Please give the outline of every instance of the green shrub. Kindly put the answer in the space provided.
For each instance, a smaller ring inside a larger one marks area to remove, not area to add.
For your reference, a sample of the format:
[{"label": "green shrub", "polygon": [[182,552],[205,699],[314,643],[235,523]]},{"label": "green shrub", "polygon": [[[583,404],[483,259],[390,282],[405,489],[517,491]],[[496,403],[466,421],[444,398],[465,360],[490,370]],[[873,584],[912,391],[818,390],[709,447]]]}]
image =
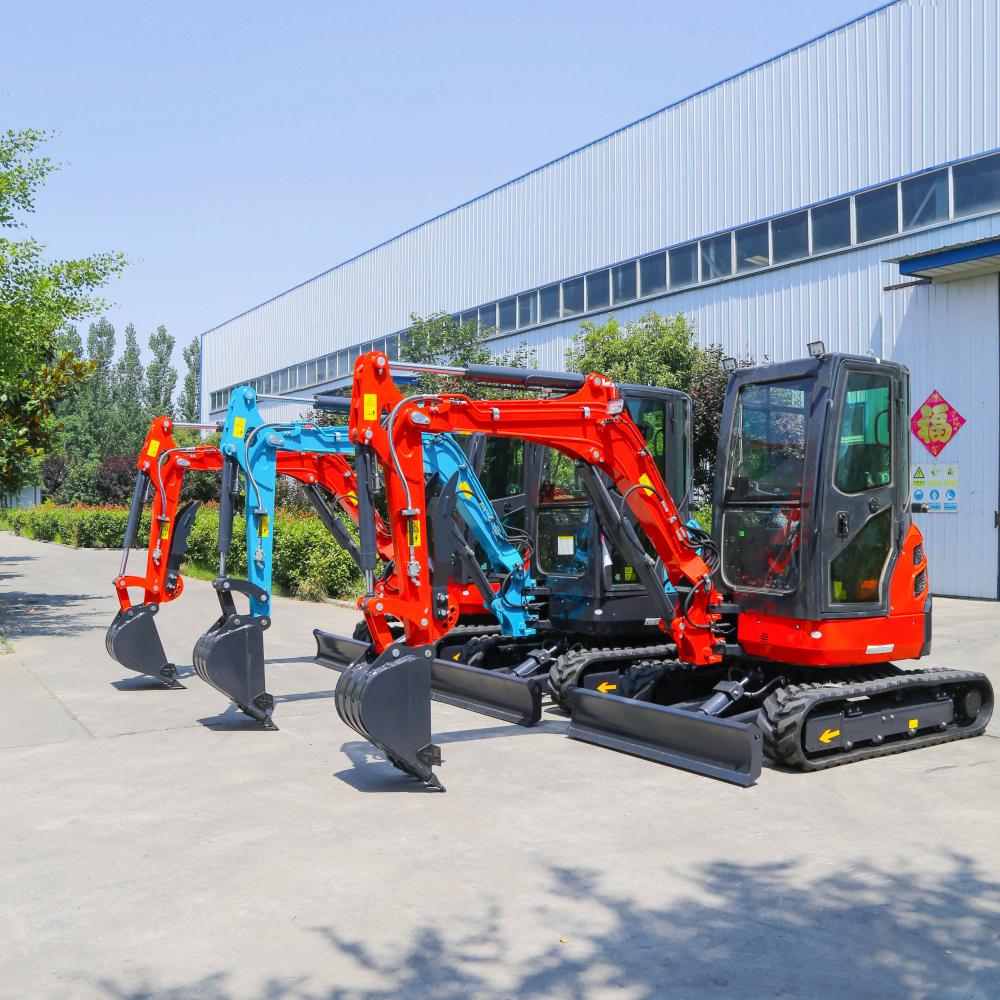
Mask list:
[{"label": "green shrub", "polygon": [[[326,596],[349,597],[359,592],[360,574],[347,552],[340,548],[317,517],[279,514],[274,525],[273,581],[279,589],[307,599],[320,599]],[[19,534],[45,541],[57,541],[79,547],[121,547],[129,514],[125,507],[62,506],[47,502],[40,507],[5,510],[0,524]],[[210,505],[199,509],[188,538],[187,562],[213,574],[218,568],[218,506]],[[244,578],[247,572],[245,521],[242,516],[235,516],[232,542],[227,558],[227,572]],[[136,547],[144,548],[148,544],[151,512],[146,507],[136,539]]]}]

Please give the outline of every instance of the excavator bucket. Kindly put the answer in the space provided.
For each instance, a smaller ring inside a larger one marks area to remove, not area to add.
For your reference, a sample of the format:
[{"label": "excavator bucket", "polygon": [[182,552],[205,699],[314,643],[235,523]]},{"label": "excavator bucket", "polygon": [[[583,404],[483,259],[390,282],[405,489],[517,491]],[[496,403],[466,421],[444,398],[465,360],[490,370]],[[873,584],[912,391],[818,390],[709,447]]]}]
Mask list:
[{"label": "excavator bucket", "polygon": [[527,727],[537,724],[541,717],[543,689],[543,681],[538,678],[523,678],[511,673],[485,669],[435,657],[431,662],[431,680],[433,700]]},{"label": "excavator bucket", "polygon": [[265,689],[263,633],[269,623],[268,619],[224,613],[206,633],[199,638],[194,648],[193,661],[197,675],[230,699],[247,715],[272,729],[276,728],[271,720],[275,700]]},{"label": "excavator bucket", "polygon": [[[483,669],[440,658],[432,658],[430,662],[431,678],[431,696],[435,701],[483,714],[522,726],[532,726],[540,721],[542,707],[543,681],[537,678],[521,678],[515,674]],[[369,643],[317,630],[313,631],[317,642],[316,663],[342,671],[367,654],[371,647]]]},{"label": "excavator bucket", "polygon": [[176,678],[176,666],[168,661],[154,619],[160,607],[154,604],[141,604],[119,611],[106,634],[106,647],[110,656],[124,667],[156,679],[169,688],[181,688],[185,687]]},{"label": "excavator bucket", "polygon": [[576,687],[571,691],[572,717],[568,733],[570,737],[746,787],[753,785],[762,770],[763,742],[761,731],[754,722],[719,718],[672,706],[663,706]]},{"label": "excavator bucket", "polygon": [[441,764],[440,749],[431,742],[431,648],[411,648],[396,642],[371,662],[363,655],[341,674],[335,692],[335,703],[340,718],[349,726],[376,746],[396,768],[415,777],[432,789],[445,791],[431,767]]}]

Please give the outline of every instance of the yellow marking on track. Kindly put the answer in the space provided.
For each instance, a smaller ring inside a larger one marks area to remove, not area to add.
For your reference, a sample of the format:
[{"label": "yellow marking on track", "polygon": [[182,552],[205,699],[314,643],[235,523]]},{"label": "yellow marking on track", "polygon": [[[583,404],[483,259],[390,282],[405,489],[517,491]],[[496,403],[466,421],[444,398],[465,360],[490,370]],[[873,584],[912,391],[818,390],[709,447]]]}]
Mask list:
[{"label": "yellow marking on track", "polygon": [[827,745],[834,739],[841,735],[841,729],[826,729],[819,737],[820,742]]},{"label": "yellow marking on track", "polygon": [[612,691],[617,690],[617,684],[607,681],[601,683],[597,686],[597,690],[602,693],[606,693]]}]

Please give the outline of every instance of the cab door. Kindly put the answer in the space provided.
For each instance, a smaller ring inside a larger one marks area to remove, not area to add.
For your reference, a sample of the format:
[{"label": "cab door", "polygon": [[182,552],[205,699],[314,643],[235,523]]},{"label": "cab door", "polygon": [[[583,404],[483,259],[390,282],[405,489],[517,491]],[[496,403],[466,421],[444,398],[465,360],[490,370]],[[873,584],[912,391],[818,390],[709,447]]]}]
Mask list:
[{"label": "cab door", "polygon": [[837,618],[888,613],[888,584],[894,559],[902,543],[908,493],[907,475],[903,460],[908,385],[906,371],[899,365],[868,363],[862,359],[842,358],[832,381],[823,470],[823,512],[819,522],[818,589],[823,598],[825,615]]}]

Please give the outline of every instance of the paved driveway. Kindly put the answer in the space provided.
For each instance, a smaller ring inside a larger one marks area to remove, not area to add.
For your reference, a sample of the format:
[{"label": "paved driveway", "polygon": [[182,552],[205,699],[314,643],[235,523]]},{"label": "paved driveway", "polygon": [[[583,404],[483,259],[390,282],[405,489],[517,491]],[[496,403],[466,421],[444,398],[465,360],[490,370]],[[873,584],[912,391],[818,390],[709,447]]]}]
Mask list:
[{"label": "paved driveway", "polygon": [[[526,731],[442,705],[433,709],[447,795],[433,794],[393,770],[338,720],[331,701],[336,675],[311,664],[313,626],[349,631],[356,616],[342,609],[277,598],[266,643],[279,732],[260,732],[229,711],[221,696],[192,676],[181,692],[152,688],[109,659],[102,643],[116,606],[110,582],[119,561],[115,552],[75,550],[0,534],[0,593],[13,652],[0,656],[0,790],[0,997],[269,998],[666,997],[997,997],[1000,992],[1000,734],[996,721],[989,736],[809,776],[767,768],[756,787],[744,790],[566,739],[564,718],[552,713],[538,730]],[[997,670],[998,604],[941,600],[937,605],[935,663]],[[169,654],[190,674],[190,649],[218,612],[209,584],[192,580],[186,595],[157,618]]]}]

